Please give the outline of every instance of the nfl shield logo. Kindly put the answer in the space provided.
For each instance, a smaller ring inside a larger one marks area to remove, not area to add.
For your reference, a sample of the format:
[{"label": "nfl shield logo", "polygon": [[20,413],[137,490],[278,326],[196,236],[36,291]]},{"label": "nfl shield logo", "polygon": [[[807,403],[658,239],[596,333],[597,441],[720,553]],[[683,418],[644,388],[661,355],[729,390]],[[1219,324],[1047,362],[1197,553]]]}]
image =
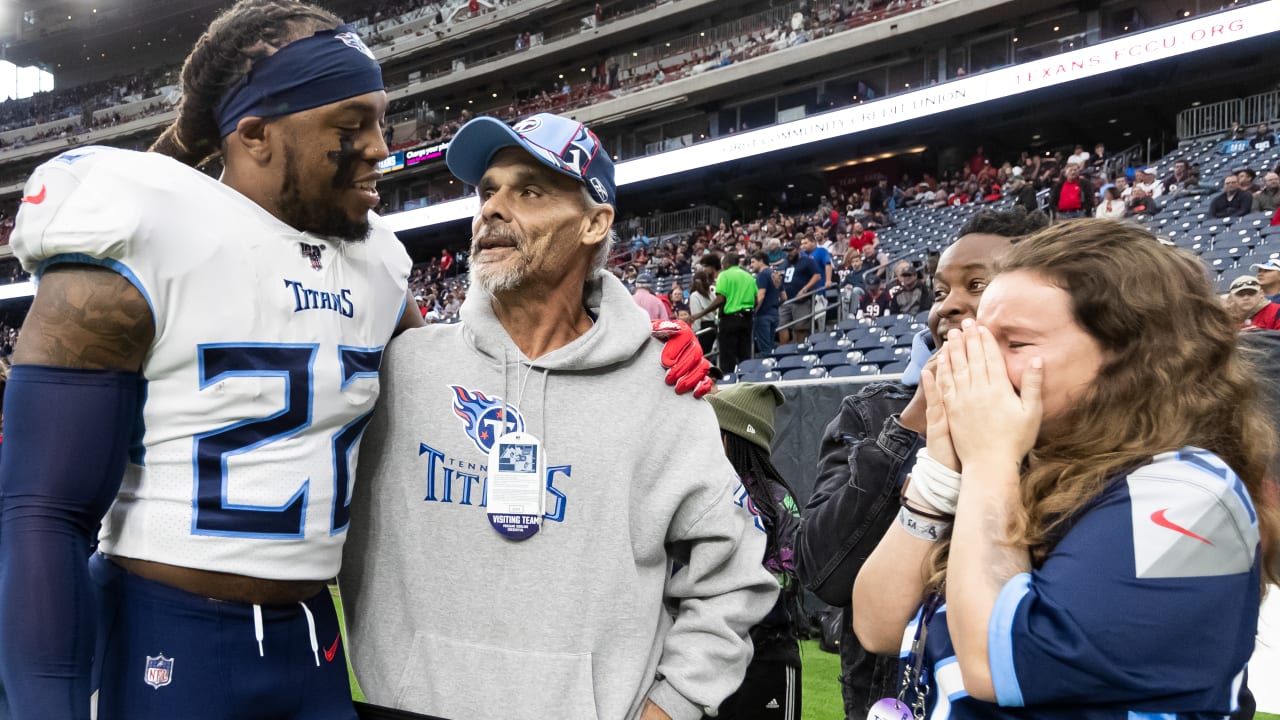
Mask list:
[{"label": "nfl shield logo", "polygon": [[162,655],[156,656],[147,656],[146,661],[144,681],[149,685],[156,689],[171,684],[174,661]]}]

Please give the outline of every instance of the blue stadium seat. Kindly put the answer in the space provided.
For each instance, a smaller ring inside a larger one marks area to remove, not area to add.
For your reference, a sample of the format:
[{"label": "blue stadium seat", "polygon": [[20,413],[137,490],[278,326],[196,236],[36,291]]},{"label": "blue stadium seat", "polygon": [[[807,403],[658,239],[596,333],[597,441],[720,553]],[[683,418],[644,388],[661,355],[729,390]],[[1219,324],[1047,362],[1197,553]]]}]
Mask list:
[{"label": "blue stadium seat", "polygon": [[814,364],[806,360],[804,356],[796,355],[791,355],[779,359],[777,365],[773,368],[779,372],[783,372],[794,369],[801,368],[807,369]]},{"label": "blue stadium seat", "polygon": [[772,351],[771,355],[775,357],[779,357],[796,354],[799,350],[799,345],[795,343],[778,344]]},{"label": "blue stadium seat", "polygon": [[826,377],[826,371],[820,367],[806,369],[793,369],[782,374],[782,380],[795,380],[816,379]]},{"label": "blue stadium seat", "polygon": [[876,337],[870,337],[864,338],[853,343],[852,349],[867,352],[882,348],[891,348],[894,343],[894,337],[890,335],[881,335]]},{"label": "blue stadium seat", "polygon": [[738,373],[738,382],[773,382],[781,379],[780,373],[772,371],[763,372],[757,371],[747,372]]},{"label": "blue stadium seat", "polygon": [[825,337],[814,340],[810,343],[812,351],[820,353],[833,351],[852,345],[851,341],[847,340],[842,336],[834,338]]},{"label": "blue stadium seat", "polygon": [[839,331],[846,333],[856,330],[864,326],[863,322],[858,319],[847,319],[845,320],[841,320],[836,326]]},{"label": "blue stadium seat", "polygon": [[740,361],[736,369],[738,373],[753,372],[767,372],[776,364],[776,360],[772,358],[753,358]]},{"label": "blue stadium seat", "polygon": [[847,365],[843,365],[829,369],[828,377],[836,378],[839,377],[855,377],[861,375],[857,366]]},{"label": "blue stadium seat", "polygon": [[869,352],[864,355],[862,359],[863,363],[887,364],[895,361],[899,357],[889,348],[881,348]]},{"label": "blue stadium seat", "polygon": [[719,385],[730,385],[735,384],[738,380],[736,373],[730,373],[724,377],[716,383]]},{"label": "blue stadium seat", "polygon": [[[829,369],[831,368],[850,364],[850,353],[842,352],[832,352],[822,355],[819,364],[824,367]],[[858,355],[860,360],[861,354]]]},{"label": "blue stadium seat", "polygon": [[898,360],[881,367],[881,374],[899,374],[905,371],[909,363],[907,360]]}]

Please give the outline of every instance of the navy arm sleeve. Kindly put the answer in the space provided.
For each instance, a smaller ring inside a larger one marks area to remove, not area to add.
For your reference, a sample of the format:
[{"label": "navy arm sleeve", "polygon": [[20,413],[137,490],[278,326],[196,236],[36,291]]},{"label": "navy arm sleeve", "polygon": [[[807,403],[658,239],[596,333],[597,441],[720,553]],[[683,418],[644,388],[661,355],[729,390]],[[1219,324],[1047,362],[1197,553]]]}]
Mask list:
[{"label": "navy arm sleeve", "polygon": [[89,719],[90,675],[96,628],[95,603],[86,565],[94,534],[120,487],[137,414],[142,383],[137,373],[18,365],[13,368],[4,396],[5,424],[4,452],[0,456],[0,637],[0,677],[8,691],[11,715],[16,719]]},{"label": "navy arm sleeve", "polygon": [[854,579],[868,556],[880,540],[897,511],[898,477],[919,436],[901,427],[891,415],[901,412],[911,398],[910,388],[889,383],[871,386],[843,401],[839,413],[826,428],[822,441],[818,476],[813,493],[802,514],[802,521],[797,540],[798,574],[805,586],[826,602],[837,607],[849,606]]}]

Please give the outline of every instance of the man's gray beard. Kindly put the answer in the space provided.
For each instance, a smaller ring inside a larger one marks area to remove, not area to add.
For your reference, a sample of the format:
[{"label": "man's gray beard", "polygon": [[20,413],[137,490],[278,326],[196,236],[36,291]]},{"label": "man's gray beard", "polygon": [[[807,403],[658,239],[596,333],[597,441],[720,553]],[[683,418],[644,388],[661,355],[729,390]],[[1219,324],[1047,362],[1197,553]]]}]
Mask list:
[{"label": "man's gray beard", "polygon": [[499,263],[475,261],[475,252],[472,253],[473,260],[470,272],[475,282],[488,293],[493,295],[518,289],[527,277],[528,265],[523,262],[511,264],[506,267],[498,267]]}]

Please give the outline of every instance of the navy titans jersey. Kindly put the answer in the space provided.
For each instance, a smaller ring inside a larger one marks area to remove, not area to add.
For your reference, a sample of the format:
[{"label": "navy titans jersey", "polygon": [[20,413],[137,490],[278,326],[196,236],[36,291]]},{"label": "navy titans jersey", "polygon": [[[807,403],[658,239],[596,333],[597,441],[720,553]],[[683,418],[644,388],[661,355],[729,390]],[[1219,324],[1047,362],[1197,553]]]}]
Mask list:
[{"label": "navy titans jersey", "polygon": [[[1242,482],[1216,455],[1194,448],[1156,456],[1152,463],[1114,481],[1069,530],[1040,569],[1014,577],[1002,589],[990,619],[988,650],[997,705],[967,697],[947,628],[946,605],[941,606],[926,628],[925,666],[931,668],[927,704],[932,719],[1025,718],[1092,720],[1221,720],[1235,709],[1243,671],[1253,651],[1260,603],[1260,557],[1257,515]],[[905,633],[904,654],[916,632],[919,615]]]}]

